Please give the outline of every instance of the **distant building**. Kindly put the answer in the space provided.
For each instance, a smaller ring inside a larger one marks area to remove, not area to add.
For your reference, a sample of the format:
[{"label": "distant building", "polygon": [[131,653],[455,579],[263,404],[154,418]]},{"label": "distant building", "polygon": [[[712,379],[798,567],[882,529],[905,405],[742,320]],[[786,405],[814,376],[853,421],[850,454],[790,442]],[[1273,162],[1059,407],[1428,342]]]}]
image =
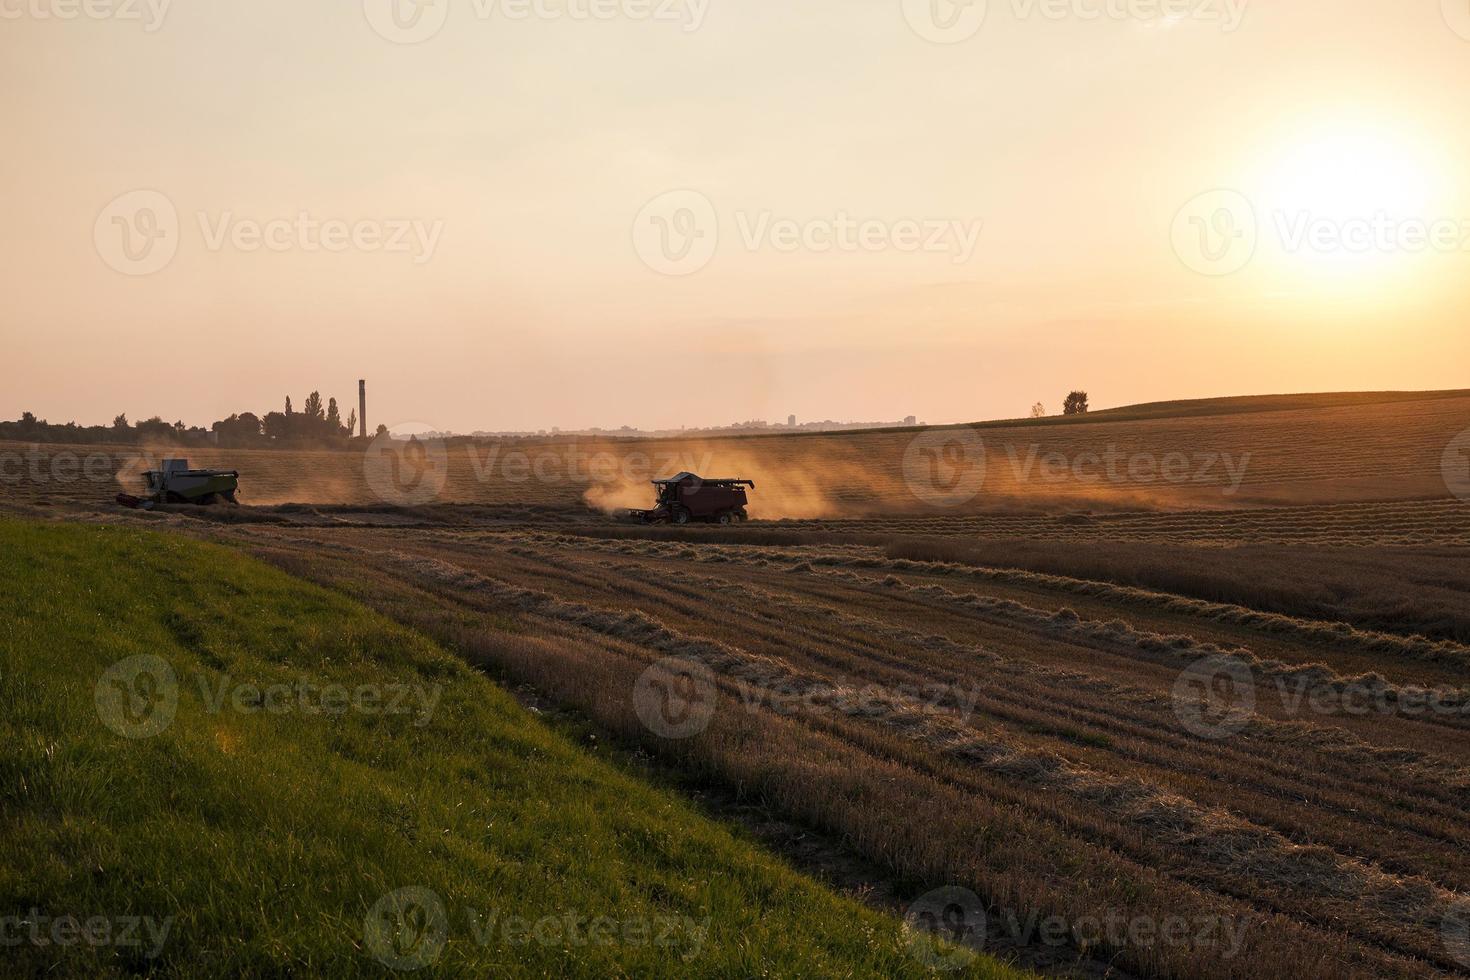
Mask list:
[{"label": "distant building", "polygon": [[916,416],[911,415],[904,418],[904,426],[912,427],[917,424],[917,420]]},{"label": "distant building", "polygon": [[797,424],[797,417],[793,414],[788,416],[788,427],[795,428]]}]

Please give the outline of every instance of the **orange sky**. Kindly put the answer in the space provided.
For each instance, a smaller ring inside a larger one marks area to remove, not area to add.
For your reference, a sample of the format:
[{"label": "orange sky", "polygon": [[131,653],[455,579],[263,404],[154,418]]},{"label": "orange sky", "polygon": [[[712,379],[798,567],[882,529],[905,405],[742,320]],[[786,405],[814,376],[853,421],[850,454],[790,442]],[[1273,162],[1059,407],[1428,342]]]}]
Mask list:
[{"label": "orange sky", "polygon": [[63,19],[78,0],[0,0],[4,129],[0,413],[107,423],[118,411],[205,424],[233,410],[265,411],[315,388],[352,402],[357,377],[370,379],[372,420],[463,430],[719,424],[754,417],[948,421],[1024,415],[1038,399],[1054,412],[1070,387],[1089,388],[1097,407],[1164,398],[1279,391],[1464,387],[1470,355],[1470,126],[1470,10],[1459,0],[1002,0],[955,9],[945,0],[417,0],[211,4],[94,0],[95,15]]}]

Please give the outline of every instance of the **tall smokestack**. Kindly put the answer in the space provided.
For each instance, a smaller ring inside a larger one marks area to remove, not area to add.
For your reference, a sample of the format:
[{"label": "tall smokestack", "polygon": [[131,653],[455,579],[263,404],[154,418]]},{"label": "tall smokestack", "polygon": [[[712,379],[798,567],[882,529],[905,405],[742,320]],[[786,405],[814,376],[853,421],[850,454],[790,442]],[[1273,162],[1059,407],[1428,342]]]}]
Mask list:
[{"label": "tall smokestack", "polygon": [[359,380],[359,414],[360,434],[362,438],[366,438],[367,434],[366,397],[366,380]]}]

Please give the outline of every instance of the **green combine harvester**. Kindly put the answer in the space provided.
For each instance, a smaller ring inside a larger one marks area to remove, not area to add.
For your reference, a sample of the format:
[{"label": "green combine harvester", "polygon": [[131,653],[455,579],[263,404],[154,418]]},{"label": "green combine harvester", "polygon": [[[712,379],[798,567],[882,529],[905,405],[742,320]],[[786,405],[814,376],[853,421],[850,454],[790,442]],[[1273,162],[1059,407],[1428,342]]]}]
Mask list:
[{"label": "green combine harvester", "polygon": [[140,497],[122,493],[117,495],[117,502],[128,507],[147,510],[163,503],[209,505],[222,501],[237,505],[238,471],[191,469],[187,459],[164,459],[160,469],[144,472],[148,495]]}]

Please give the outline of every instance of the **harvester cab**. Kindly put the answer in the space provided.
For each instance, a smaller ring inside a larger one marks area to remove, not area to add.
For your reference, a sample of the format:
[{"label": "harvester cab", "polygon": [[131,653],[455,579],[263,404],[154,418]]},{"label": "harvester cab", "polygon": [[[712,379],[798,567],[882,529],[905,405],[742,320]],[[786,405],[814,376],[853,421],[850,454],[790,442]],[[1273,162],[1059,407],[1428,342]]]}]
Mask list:
[{"label": "harvester cab", "polygon": [[655,506],[649,510],[629,512],[629,516],[647,523],[670,523],[682,525],[695,520],[726,525],[748,520],[746,488],[755,489],[754,481],[742,479],[706,479],[685,471],[672,478],[652,481],[656,494]]},{"label": "harvester cab", "polygon": [[140,497],[121,493],[116,496],[118,503],[132,508],[151,509],[161,503],[185,503],[208,505],[223,500],[233,504],[237,504],[238,471],[191,469],[186,459],[164,459],[159,469],[145,471],[146,496]]}]

